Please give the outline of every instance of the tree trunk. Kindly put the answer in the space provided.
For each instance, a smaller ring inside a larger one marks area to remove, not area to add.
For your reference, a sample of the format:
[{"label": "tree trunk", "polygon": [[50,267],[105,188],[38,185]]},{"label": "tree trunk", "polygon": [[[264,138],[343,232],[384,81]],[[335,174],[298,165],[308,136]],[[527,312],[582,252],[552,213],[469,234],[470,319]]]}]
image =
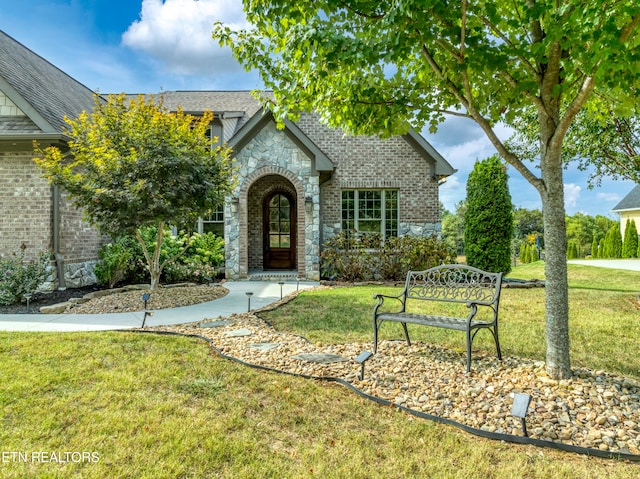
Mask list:
[{"label": "tree trunk", "polygon": [[[540,190],[542,202],[545,245],[546,307],[546,371],[552,379],[565,379],[571,376],[569,340],[569,326],[568,283],[566,254],[567,250],[563,174],[561,155],[561,143],[550,141],[553,135],[557,133],[551,122],[541,122],[541,169],[544,188]],[[546,132],[544,126],[551,126]]]},{"label": "tree trunk", "polygon": [[162,269],[160,265],[160,254],[164,236],[164,222],[159,222],[157,226],[158,232],[156,239],[156,243],[153,255],[150,255],[143,238],[139,229],[136,229],[135,234],[138,241],[141,247],[146,260],[148,269],[150,274],[150,290],[156,290],[160,283],[160,277]]}]

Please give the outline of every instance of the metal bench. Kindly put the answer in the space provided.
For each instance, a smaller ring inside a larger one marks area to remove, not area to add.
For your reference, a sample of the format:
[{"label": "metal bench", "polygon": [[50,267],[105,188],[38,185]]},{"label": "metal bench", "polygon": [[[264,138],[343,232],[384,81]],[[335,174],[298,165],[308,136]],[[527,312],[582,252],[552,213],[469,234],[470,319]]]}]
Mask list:
[{"label": "metal bench", "polygon": [[[374,342],[374,353],[377,353],[378,333],[381,324],[385,321],[401,322],[407,343],[411,345],[407,327],[408,323],[462,331],[466,332],[467,366],[466,371],[470,372],[471,362],[471,347],[476,334],[482,329],[488,329],[494,337],[498,359],[502,360],[498,336],[498,311],[502,279],[502,273],[492,273],[464,265],[453,264],[439,266],[423,271],[408,271],[404,290],[398,297],[379,294],[373,296],[378,301],[373,312]],[[409,300],[464,303],[469,310],[467,317],[453,317],[434,314],[422,314],[406,312]],[[398,311],[392,312],[379,311],[387,300],[397,300],[400,307]],[[491,320],[474,319],[480,307],[490,308]]]}]

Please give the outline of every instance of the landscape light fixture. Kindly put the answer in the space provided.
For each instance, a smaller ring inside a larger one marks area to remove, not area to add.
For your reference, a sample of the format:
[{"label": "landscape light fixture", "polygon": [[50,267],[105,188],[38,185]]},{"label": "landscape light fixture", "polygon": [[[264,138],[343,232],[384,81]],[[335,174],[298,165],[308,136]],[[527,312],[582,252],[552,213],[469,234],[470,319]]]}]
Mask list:
[{"label": "landscape light fixture", "polygon": [[511,414],[512,415],[521,419],[521,422],[524,436],[528,437],[526,425],[526,416],[532,397],[530,394],[522,393],[515,393],[514,398]]},{"label": "landscape light fixture", "polygon": [[253,292],[247,292],[245,293],[248,298],[248,312],[252,311],[251,310],[251,297],[253,294]]},{"label": "landscape light fixture", "polygon": [[144,308],[146,311],[147,307],[147,304],[151,296],[151,294],[149,293],[144,293],[141,298],[144,304]]},{"label": "landscape light fixture", "polygon": [[151,311],[145,311],[144,314],[143,318],[142,327],[143,329],[145,326],[146,320],[148,316],[152,316],[155,314]]},{"label": "landscape light fixture", "polygon": [[283,287],[284,283],[285,282],[281,281],[278,283],[280,286],[280,298],[282,301],[283,297]]},{"label": "landscape light fixture", "polygon": [[358,377],[359,380],[364,380],[365,362],[370,359],[373,355],[374,354],[368,351],[364,351],[354,359],[356,362],[360,363],[361,367],[361,371],[359,376]]},{"label": "landscape light fixture", "polygon": [[30,312],[30,299],[32,298],[32,294],[30,293],[27,293],[23,294],[23,296],[26,300],[26,311],[28,315]]}]

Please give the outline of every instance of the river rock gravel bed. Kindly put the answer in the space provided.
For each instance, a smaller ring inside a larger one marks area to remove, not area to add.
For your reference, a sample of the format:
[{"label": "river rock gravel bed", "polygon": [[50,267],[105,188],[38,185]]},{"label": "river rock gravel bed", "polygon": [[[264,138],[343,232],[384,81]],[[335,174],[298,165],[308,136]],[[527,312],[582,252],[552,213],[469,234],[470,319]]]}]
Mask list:
[{"label": "river rock gravel bed", "polygon": [[[523,435],[520,419],[511,415],[514,393],[527,393],[533,397],[526,418],[529,437],[617,453],[640,455],[640,380],[611,375],[605,372],[576,368],[572,379],[557,381],[548,378],[543,362],[506,356],[503,361],[474,352],[471,373],[465,373],[465,353],[423,343],[416,343],[408,347],[404,341],[380,341],[377,353],[366,362],[364,380],[359,379],[361,365],[354,360],[362,351],[372,351],[372,343],[346,344],[314,344],[299,336],[278,332],[252,312],[231,316],[215,327],[202,327],[197,323],[152,329],[206,336],[221,354],[233,357],[248,363],[306,376],[340,378],[366,393],[418,411],[448,419],[485,431],[515,435]],[[321,353],[340,356],[343,360],[324,364],[300,359],[300,354]]]}]

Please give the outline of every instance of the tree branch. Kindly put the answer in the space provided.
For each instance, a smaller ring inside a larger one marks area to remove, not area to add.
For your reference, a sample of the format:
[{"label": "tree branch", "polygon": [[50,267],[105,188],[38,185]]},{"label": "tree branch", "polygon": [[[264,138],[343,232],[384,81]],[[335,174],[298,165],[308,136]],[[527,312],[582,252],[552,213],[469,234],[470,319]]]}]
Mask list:
[{"label": "tree branch", "polygon": [[465,37],[466,33],[467,11],[467,0],[462,1],[461,23],[461,27],[460,50],[460,62],[464,61],[465,51]]},{"label": "tree branch", "polygon": [[595,87],[595,81],[593,77],[587,76],[584,80],[582,86],[572,101],[566,109],[564,114],[557,125],[556,129],[551,140],[551,145],[553,145],[560,148],[566,134],[573,120],[580,110]]},{"label": "tree branch", "polygon": [[538,190],[543,194],[544,188],[544,182],[533,173],[517,156],[512,153],[498,137],[492,127],[489,121],[476,111],[460,91],[458,87],[445,76],[437,63],[426,47],[422,44],[421,51],[427,62],[432,69],[440,78],[445,84],[450,93],[465,107],[468,112],[466,115],[455,112],[452,113],[455,115],[473,119],[483,130],[500,155],[520,173],[528,181]]},{"label": "tree branch", "polygon": [[[485,25],[504,42],[511,47],[513,47],[512,43],[507,36],[502,33],[488,18],[482,16],[480,18]],[[527,58],[522,56],[518,56],[518,58],[527,69],[539,80],[540,78],[540,72],[535,66],[531,64]]]},{"label": "tree branch", "polygon": [[373,20],[378,20],[383,19],[387,12],[376,14],[369,14],[364,12],[360,10],[355,9],[349,2],[343,1],[341,0],[340,3],[344,8],[351,11],[356,15],[365,18]]},{"label": "tree branch", "polygon": [[631,21],[622,31],[620,39],[623,42],[627,41],[629,37],[633,32],[636,28],[640,22],[640,13],[637,13],[636,15]]}]

